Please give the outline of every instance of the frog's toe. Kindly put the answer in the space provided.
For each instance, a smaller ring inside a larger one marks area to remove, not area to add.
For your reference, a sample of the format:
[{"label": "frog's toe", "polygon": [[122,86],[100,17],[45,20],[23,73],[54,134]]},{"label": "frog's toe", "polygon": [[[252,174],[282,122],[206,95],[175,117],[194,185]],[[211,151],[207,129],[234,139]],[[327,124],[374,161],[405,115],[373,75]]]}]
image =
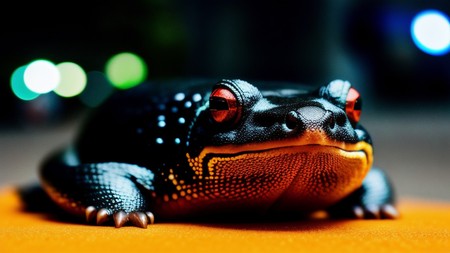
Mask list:
[{"label": "frog's toe", "polygon": [[113,216],[114,218],[115,226],[118,228],[123,226],[123,225],[129,221],[131,224],[137,227],[143,228],[147,228],[148,223],[149,224],[153,224],[154,222],[154,217],[153,213],[149,212],[132,212],[128,213],[128,214],[122,211],[117,213]]},{"label": "frog's toe", "polygon": [[110,210],[103,208],[97,211],[96,221],[97,225],[100,225],[106,222],[110,219]]},{"label": "frog's toe", "polygon": [[378,205],[358,206],[354,206],[352,212],[354,218],[361,219],[393,219],[398,218],[399,215],[397,210],[393,205],[389,204],[385,204],[383,205]]},{"label": "frog's toe", "polygon": [[365,213],[364,218],[367,219],[379,219],[381,218],[380,209],[381,209],[380,206],[376,205],[369,205],[364,208]]},{"label": "frog's toe", "polygon": [[115,227],[118,228],[122,227],[128,220],[128,214],[123,211],[116,212],[113,216]]},{"label": "frog's toe", "polygon": [[98,210],[92,206],[87,207],[85,212],[86,214],[86,219],[88,223],[96,223],[97,225],[101,225],[112,219],[113,219],[115,227],[118,228],[123,227],[125,224],[130,223],[136,227],[145,228],[150,224],[153,224],[155,219],[152,212],[143,212],[137,211],[128,213],[123,211],[119,211],[114,213],[110,210],[105,208],[102,208]]},{"label": "frog's toe", "polygon": [[93,206],[88,206],[85,211],[85,213],[86,221],[89,223],[94,223],[94,222],[98,225],[102,224],[106,222],[110,219],[110,215],[111,211],[109,209],[103,208],[102,208],[98,210]]},{"label": "frog's toe", "polygon": [[93,206],[89,206],[85,209],[85,213],[86,221],[89,223],[95,222],[97,219],[98,210]]},{"label": "frog's toe", "polygon": [[146,228],[148,224],[148,218],[145,213],[141,212],[133,212],[129,214],[129,219],[132,224],[137,227]]},{"label": "frog's toe", "polygon": [[354,206],[351,212],[352,216],[355,218],[360,219],[364,219],[364,209],[360,206]]},{"label": "frog's toe", "polygon": [[384,205],[380,208],[381,218],[386,219],[394,219],[399,218],[399,213],[396,208],[392,205],[391,204],[387,204],[385,205]]}]

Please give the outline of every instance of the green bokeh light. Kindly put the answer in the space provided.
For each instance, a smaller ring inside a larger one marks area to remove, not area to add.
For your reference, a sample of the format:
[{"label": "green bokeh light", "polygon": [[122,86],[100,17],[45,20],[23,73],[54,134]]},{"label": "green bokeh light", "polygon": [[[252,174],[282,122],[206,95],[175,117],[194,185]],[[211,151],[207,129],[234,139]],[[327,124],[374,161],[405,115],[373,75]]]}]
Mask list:
[{"label": "green bokeh light", "polygon": [[27,67],[28,66],[24,65],[16,69],[13,73],[10,80],[11,88],[13,92],[19,99],[27,101],[32,100],[38,97],[40,95],[39,94],[32,91],[27,87],[24,81],[24,74]]},{"label": "green bokeh light", "polygon": [[147,66],[143,59],[135,54],[127,52],[125,52],[116,55],[110,58],[106,64],[106,74],[112,85],[120,89],[128,89],[133,87],[143,82],[147,77]]},{"label": "green bokeh light", "polygon": [[74,63],[70,62],[64,62],[57,65],[57,67],[60,73],[61,79],[59,84],[54,90],[55,93],[62,97],[73,97],[78,95],[85,89],[87,81],[87,77],[85,71],[78,65]]}]

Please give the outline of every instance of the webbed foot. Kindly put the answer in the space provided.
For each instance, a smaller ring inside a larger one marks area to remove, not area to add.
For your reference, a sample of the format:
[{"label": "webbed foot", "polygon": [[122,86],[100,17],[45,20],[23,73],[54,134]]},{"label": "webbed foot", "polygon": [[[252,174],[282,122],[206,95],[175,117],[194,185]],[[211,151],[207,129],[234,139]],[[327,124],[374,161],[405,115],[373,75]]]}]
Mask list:
[{"label": "webbed foot", "polygon": [[122,211],[114,212],[109,209],[103,208],[97,210],[94,206],[88,206],[85,211],[86,215],[86,219],[88,223],[96,223],[97,225],[101,225],[111,220],[113,220],[116,228],[123,227],[125,224],[130,223],[134,226],[142,228],[147,228],[148,224],[153,224],[155,219],[153,213],[149,212],[144,212],[138,211],[128,212]]}]

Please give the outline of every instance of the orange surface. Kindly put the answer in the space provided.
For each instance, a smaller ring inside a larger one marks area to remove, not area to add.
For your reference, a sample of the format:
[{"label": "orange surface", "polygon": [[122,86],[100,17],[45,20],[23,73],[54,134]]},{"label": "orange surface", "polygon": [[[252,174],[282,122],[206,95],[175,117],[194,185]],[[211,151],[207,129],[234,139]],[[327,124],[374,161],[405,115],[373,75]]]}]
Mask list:
[{"label": "orange surface", "polygon": [[399,206],[401,218],[397,220],[345,220],[340,221],[320,220],[268,223],[232,224],[197,224],[175,223],[157,223],[145,229],[130,227],[117,228],[68,223],[52,220],[41,214],[22,212],[19,198],[12,189],[2,189],[0,193],[0,252],[140,252],[241,252],[371,252],[450,252],[450,203],[442,203],[411,199],[400,201]]}]

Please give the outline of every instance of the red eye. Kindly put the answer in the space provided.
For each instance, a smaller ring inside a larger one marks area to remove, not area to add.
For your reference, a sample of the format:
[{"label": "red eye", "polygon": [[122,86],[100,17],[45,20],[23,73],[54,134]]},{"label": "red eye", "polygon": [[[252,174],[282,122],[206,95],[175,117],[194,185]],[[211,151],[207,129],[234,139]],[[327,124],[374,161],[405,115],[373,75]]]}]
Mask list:
[{"label": "red eye", "polygon": [[237,100],[236,96],[228,89],[220,87],[214,90],[210,95],[209,104],[211,115],[215,122],[220,123],[228,122],[233,121],[233,122],[237,121],[238,117],[240,113],[240,107]]},{"label": "red eye", "polygon": [[362,100],[361,100],[359,92],[355,89],[354,88],[350,88],[346,99],[346,113],[348,117],[352,122],[357,123],[360,119],[362,107]]}]

